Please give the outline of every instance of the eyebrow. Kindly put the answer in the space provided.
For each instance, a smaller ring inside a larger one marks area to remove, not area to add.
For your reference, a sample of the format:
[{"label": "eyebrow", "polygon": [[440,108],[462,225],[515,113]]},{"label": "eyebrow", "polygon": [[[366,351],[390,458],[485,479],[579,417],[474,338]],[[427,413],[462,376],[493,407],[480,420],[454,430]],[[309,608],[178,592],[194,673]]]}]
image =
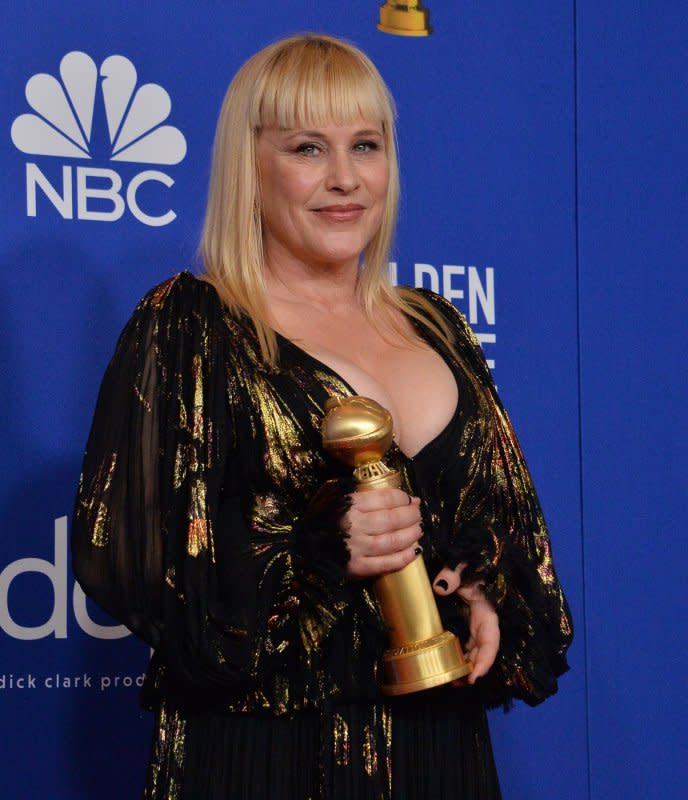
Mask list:
[{"label": "eyebrow", "polygon": [[[314,138],[322,137],[326,138],[322,130],[293,129],[289,128],[280,129],[283,133],[287,134],[287,138],[290,139],[299,136],[316,137]],[[384,137],[382,131],[374,129],[360,129],[362,130],[354,131],[353,137],[368,136]]]}]

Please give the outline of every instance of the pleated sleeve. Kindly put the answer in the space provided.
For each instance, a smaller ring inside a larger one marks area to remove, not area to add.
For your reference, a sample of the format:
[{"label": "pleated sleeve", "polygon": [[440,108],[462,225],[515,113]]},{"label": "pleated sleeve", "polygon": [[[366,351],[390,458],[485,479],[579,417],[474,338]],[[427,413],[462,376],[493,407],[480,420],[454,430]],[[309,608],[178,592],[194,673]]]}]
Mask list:
[{"label": "pleated sleeve", "polygon": [[303,697],[317,676],[323,641],[346,608],[349,588],[344,574],[348,553],[339,522],[350,504],[349,487],[335,481],[307,503],[292,529],[263,543],[251,536],[242,508],[241,491],[250,454],[236,452],[237,401],[230,397],[228,349],[236,345],[229,336],[224,312],[214,288],[184,272],[151,291],[138,306],[120,338],[102,384],[85,455],[73,522],[72,547],[75,576],[89,596],[153,647],[175,681],[197,688],[237,690],[252,685],[276,685],[290,677],[296,682],[289,691]]},{"label": "pleated sleeve", "polygon": [[462,578],[465,583],[479,582],[499,614],[501,639],[500,649],[493,669],[479,682],[486,704],[509,706],[514,697],[534,706],[557,691],[557,677],[567,670],[566,651],[572,639],[573,629],[569,608],[553,564],[550,539],[537,495],[521,449],[508,416],[500,400],[480,345],[463,316],[444,298],[427,293],[429,299],[445,317],[455,333],[455,346],[464,370],[471,376],[480,404],[479,423],[473,426],[464,445],[469,461],[466,484],[461,487],[449,550],[450,566],[466,563]]}]

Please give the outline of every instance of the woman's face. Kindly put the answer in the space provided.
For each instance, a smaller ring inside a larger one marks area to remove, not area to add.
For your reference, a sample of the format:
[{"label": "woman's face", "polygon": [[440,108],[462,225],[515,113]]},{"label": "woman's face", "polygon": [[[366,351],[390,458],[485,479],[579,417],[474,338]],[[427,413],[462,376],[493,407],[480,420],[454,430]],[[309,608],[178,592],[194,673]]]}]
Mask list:
[{"label": "woman's face", "polygon": [[350,125],[331,125],[310,129],[289,129],[265,128],[260,133],[257,147],[266,263],[273,269],[278,268],[284,259],[296,260],[309,266],[324,265],[358,265],[360,255],[380,226],[385,206],[389,176],[389,166],[381,124],[363,120]]}]

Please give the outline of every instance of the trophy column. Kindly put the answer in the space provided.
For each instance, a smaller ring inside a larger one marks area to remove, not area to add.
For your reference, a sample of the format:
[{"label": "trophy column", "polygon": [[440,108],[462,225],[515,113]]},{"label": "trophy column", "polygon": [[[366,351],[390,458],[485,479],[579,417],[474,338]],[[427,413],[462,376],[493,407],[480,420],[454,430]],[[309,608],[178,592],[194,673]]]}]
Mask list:
[{"label": "trophy column", "polygon": [[[383,693],[390,695],[402,695],[444,684],[469,673],[472,667],[466,660],[455,635],[443,629],[432,589],[422,557],[418,557],[401,570],[375,579],[374,590],[385,621],[389,627],[390,646],[383,655]],[[327,404],[322,429],[324,449],[336,458],[353,467],[358,492],[400,487],[400,474],[386,466],[381,459],[392,443],[393,425],[390,413],[371,399],[354,396],[349,398],[332,398]]]}]

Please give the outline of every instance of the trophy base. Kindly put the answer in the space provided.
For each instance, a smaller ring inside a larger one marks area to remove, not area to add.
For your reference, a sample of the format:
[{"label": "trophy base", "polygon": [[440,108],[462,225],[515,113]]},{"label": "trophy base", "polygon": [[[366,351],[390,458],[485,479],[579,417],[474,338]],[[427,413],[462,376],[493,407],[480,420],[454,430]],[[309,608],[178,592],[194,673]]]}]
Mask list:
[{"label": "trophy base", "polygon": [[379,31],[401,36],[428,36],[430,32],[427,16],[427,11],[397,3],[389,2],[380,8],[380,15],[377,27]]},{"label": "trophy base", "polygon": [[381,691],[387,695],[402,695],[438,686],[467,675],[473,667],[463,656],[457,637],[450,632],[444,631],[430,639],[395,648],[391,648],[384,652],[382,662],[384,683]]}]

